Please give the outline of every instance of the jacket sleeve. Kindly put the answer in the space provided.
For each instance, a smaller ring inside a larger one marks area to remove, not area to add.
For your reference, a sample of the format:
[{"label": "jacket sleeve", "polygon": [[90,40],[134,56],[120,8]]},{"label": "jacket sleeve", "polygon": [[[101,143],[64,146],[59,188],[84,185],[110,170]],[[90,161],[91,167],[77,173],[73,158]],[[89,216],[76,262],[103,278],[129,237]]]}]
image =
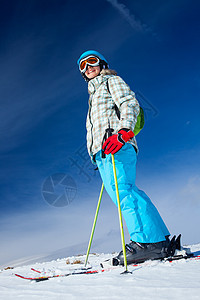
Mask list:
[{"label": "jacket sleeve", "polygon": [[140,109],[139,104],[135,96],[135,94],[124,81],[121,77],[117,76],[113,76],[109,78],[108,83],[109,87],[109,91],[111,95],[113,100],[117,106],[120,112],[120,122],[118,130],[122,128],[127,128],[132,130],[133,131],[135,126]]}]

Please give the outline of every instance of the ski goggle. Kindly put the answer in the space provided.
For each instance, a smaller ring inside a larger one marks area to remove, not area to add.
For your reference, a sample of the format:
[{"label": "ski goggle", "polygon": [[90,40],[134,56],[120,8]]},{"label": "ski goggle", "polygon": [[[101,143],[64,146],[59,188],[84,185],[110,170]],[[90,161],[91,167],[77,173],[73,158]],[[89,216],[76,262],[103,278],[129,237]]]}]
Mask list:
[{"label": "ski goggle", "polygon": [[80,61],[79,65],[79,69],[81,73],[85,73],[86,70],[88,65],[93,66],[98,66],[100,62],[99,58],[94,56],[89,56],[85,58]]}]

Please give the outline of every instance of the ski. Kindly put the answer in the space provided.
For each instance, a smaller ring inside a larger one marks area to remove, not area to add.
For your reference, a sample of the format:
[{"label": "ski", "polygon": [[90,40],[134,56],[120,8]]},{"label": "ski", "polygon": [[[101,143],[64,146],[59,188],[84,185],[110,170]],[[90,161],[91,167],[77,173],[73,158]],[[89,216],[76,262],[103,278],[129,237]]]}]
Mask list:
[{"label": "ski", "polygon": [[[184,259],[190,258],[194,256],[194,253],[191,253],[189,249],[181,247],[181,234],[179,234],[177,238],[176,238],[175,234],[173,237],[169,242],[169,243],[166,250],[165,248],[166,253],[166,257],[165,258],[159,257],[161,258],[155,258],[151,260],[151,258],[149,258],[149,261],[159,260],[162,261],[171,261],[175,260]],[[108,265],[117,266],[122,264],[123,266],[123,262],[121,262],[118,256],[111,258],[100,264],[102,268],[103,267],[107,264]],[[135,265],[139,265],[147,261],[146,257],[141,255],[140,259],[138,258],[137,257],[137,262],[133,264]],[[128,251],[131,252],[131,250],[127,247],[130,245],[126,245]]]},{"label": "ski", "polygon": [[[31,268],[31,270],[38,273],[42,273],[42,272],[33,268]],[[46,273],[45,271],[44,273]]]},{"label": "ski", "polygon": [[[148,260],[143,262],[130,264],[128,266],[136,267],[141,266],[148,266],[152,264],[152,263],[157,261],[158,262],[171,262],[180,260],[185,259],[196,259],[196,260],[200,259],[200,255],[195,255],[192,253],[188,253],[190,254],[184,254],[176,255],[172,257],[168,257],[161,260],[162,259],[156,260]],[[121,266],[121,267],[124,265],[120,265],[118,259],[115,257],[100,263],[100,266],[103,268],[105,268],[109,266],[115,268]]]},{"label": "ski", "polygon": [[[77,275],[90,274],[94,274],[106,271],[103,269],[95,269],[97,270],[93,270],[77,271],[70,272],[63,274],[51,275],[47,275],[35,277],[28,277],[18,274],[15,273],[15,276],[19,277],[19,278],[28,280],[32,281],[39,282],[51,279],[51,278],[68,277],[66,276]],[[41,272],[37,270],[33,270],[39,273],[41,273]]]},{"label": "ski", "polygon": [[[53,278],[66,277],[74,275],[81,275],[85,274],[85,275],[101,273],[108,271],[110,271],[116,269],[120,269],[124,267],[121,265],[116,266],[110,265],[108,265],[108,261],[105,261],[105,263],[100,263],[101,269],[96,269],[92,270],[88,269],[84,270],[77,270],[70,272],[64,274],[46,275],[35,277],[27,277],[19,274],[15,274],[15,276],[19,277],[19,278],[37,282],[48,280]],[[193,259],[198,260],[200,259],[200,255],[195,255],[191,253],[191,254],[183,256],[177,256],[168,258],[161,261],[159,262],[172,262],[177,260],[186,259]],[[143,263],[134,264],[130,264],[129,267],[139,267],[141,268],[147,266],[151,266],[152,262],[155,262],[155,260],[153,261],[147,261]],[[42,272],[33,268],[31,268],[31,270],[41,274]],[[136,269],[130,272],[128,273],[133,273]]]}]

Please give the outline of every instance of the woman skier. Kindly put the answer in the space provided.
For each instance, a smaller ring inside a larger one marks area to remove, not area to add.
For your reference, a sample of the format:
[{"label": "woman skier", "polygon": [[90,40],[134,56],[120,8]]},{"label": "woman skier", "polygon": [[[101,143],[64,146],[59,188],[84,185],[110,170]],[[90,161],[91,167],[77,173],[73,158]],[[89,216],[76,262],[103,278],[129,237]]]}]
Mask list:
[{"label": "woman skier", "polygon": [[[126,245],[127,264],[136,263],[151,259],[161,259],[167,256],[167,249],[169,245],[169,238],[170,234],[167,228],[155,207],[147,195],[136,187],[135,183],[138,146],[134,134],[134,129],[140,109],[139,105],[134,93],[116,72],[108,68],[108,63],[104,56],[95,50],[90,50],[83,53],[77,61],[81,75],[88,82],[89,100],[89,107],[86,126],[87,128],[87,148],[92,160],[97,166],[106,189],[113,202],[117,205],[116,194],[111,154],[114,154],[121,209],[124,218],[130,235],[130,243]],[[123,251],[121,251],[117,257],[119,264],[124,264]]]}]

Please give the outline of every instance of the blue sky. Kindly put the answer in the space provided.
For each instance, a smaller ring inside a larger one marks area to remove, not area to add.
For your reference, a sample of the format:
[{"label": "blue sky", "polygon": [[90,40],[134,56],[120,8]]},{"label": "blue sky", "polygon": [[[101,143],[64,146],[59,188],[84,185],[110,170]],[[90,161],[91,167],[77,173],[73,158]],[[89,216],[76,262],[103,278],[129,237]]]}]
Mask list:
[{"label": "blue sky", "polygon": [[[138,159],[138,186],[146,191],[158,208],[172,233],[177,234],[182,231],[184,243],[199,243],[198,231],[200,206],[200,182],[199,167],[200,163],[199,114],[200,74],[199,5],[198,1],[178,0],[174,1],[127,1],[123,0],[71,1],[51,0],[45,1],[6,1],[0,2],[0,93],[1,97],[0,124],[0,192],[0,222],[2,247],[0,264],[20,257],[50,252],[63,247],[87,241],[92,223],[101,182],[98,173],[94,172],[85,148],[85,123],[88,99],[87,86],[78,71],[76,61],[82,52],[91,49],[95,49],[104,55],[113,69],[129,84],[145,107],[146,119],[145,127],[137,139],[140,151]],[[55,207],[46,202],[42,193],[45,184],[55,174],[67,174],[75,183],[77,192],[70,204],[62,207]],[[101,216],[100,224],[105,224],[97,232],[98,237],[118,229],[118,220],[110,220],[116,210],[106,194]],[[109,245],[105,250],[120,250]]]}]

